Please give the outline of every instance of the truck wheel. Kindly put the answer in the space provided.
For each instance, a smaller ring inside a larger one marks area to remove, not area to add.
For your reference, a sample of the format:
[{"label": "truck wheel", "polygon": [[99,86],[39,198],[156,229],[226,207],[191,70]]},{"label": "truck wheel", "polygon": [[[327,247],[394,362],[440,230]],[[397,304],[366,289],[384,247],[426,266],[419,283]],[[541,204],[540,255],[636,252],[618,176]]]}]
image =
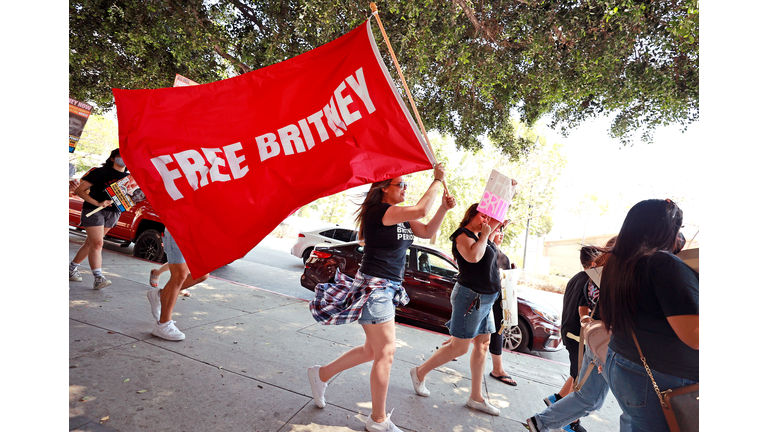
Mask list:
[{"label": "truck wheel", "polygon": [[157,231],[153,229],[147,229],[140,234],[135,243],[133,251],[133,256],[162,263],[165,256],[161,234]]}]

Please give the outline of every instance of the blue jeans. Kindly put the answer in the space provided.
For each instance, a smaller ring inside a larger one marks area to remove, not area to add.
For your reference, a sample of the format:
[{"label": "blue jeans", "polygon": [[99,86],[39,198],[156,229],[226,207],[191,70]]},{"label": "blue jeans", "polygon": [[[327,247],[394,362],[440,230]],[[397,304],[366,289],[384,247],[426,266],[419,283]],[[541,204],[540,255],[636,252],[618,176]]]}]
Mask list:
[{"label": "blue jeans", "polygon": [[[622,410],[623,414],[631,418],[631,430],[640,431],[656,431],[660,432],[669,431],[659,400],[652,383],[643,365],[632,362],[609,348],[603,373],[607,380],[610,387]],[[695,381],[664,374],[650,369],[661,392],[697,383]],[[621,432],[629,431],[622,426]]]},{"label": "blue jeans", "polygon": [[[595,365],[579,391],[573,392],[548,407],[542,412],[535,415],[536,421],[540,431],[557,430],[601,408],[606,398],[609,386],[604,373],[598,373],[598,369]],[[598,363],[589,348],[585,344],[585,351],[579,374],[579,381],[584,376],[589,365],[593,360]],[[620,426],[622,432],[630,431],[629,424],[630,418],[622,414],[620,418]]]}]

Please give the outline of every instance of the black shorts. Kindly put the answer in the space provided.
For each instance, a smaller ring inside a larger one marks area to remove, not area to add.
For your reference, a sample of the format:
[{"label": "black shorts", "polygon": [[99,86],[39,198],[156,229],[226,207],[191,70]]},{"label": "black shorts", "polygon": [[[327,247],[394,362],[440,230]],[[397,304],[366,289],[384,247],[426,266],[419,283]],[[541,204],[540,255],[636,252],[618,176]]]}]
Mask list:
[{"label": "black shorts", "polygon": [[569,372],[571,377],[576,378],[578,374],[580,368],[580,364],[578,363],[579,351],[579,342],[571,338],[566,336],[566,334],[562,334],[562,339],[566,349],[567,349],[569,356],[570,368]]},{"label": "black shorts", "polygon": [[80,226],[85,227],[103,226],[106,228],[113,228],[119,219],[121,212],[106,210],[102,210],[95,213],[90,216],[86,216],[94,209],[83,209],[81,212]]}]

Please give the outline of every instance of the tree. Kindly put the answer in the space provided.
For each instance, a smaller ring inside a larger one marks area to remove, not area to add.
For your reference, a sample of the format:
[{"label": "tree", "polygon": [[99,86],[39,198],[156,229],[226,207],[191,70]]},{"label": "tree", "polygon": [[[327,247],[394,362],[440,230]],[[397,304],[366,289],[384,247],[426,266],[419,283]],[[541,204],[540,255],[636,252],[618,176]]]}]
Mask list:
[{"label": "tree", "polygon": [[[611,135],[628,145],[639,132],[643,141],[651,141],[656,127],[672,124],[685,126],[698,119],[698,51],[699,33],[697,0],[619,0],[469,1],[418,2],[394,0],[379,4],[381,17],[427,128],[455,137],[459,148],[478,150],[483,136],[509,137],[497,141],[505,155],[519,155],[534,144],[507,133],[510,112],[517,112],[524,124],[531,125],[547,114],[563,134],[588,119],[612,114]],[[176,72],[203,83],[264,67],[303,53],[344,34],[371,16],[366,2],[343,0],[266,1],[232,0],[207,1],[199,0],[74,0],[70,2],[70,95],[106,109],[112,106],[110,87],[153,88],[169,86]],[[381,52],[386,62],[393,65],[387,53]],[[373,29],[383,47],[377,27]]]},{"label": "tree", "polygon": [[106,160],[108,155],[113,149],[118,148],[118,128],[116,123],[113,119],[96,114],[93,114],[89,116],[80,139],[75,148],[74,153],[70,154],[70,163],[74,164],[78,173],[82,173],[95,166],[99,166]]},{"label": "tree", "polygon": [[[475,152],[456,147],[445,135],[431,140],[437,159],[444,163],[449,191],[457,201],[457,206],[446,215],[436,239],[436,245],[450,251],[451,243],[448,237],[458,226],[467,208],[480,200],[492,168],[518,181],[516,193],[507,215],[510,220],[501,248],[517,249],[521,247],[519,236],[525,231],[526,224],[530,219],[530,228],[533,235],[544,235],[552,229],[551,216],[556,195],[554,184],[566,162],[559,144],[548,144],[546,138],[534,129],[527,128],[515,120],[509,120],[510,124],[519,131],[522,139],[532,141],[533,145],[515,159],[507,156],[498,144],[491,141]],[[409,186],[405,204],[412,205],[416,203],[433,179],[431,170],[408,175],[407,180]],[[425,220],[429,220],[437,209],[436,205]]]}]

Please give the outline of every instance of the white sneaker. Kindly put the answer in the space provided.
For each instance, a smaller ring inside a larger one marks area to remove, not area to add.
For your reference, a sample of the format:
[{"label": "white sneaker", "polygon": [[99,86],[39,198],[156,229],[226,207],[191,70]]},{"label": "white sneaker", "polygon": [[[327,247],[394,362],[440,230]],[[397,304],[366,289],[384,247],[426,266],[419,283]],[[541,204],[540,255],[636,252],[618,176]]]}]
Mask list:
[{"label": "white sneaker", "polygon": [[308,376],[312,392],[313,397],[316,404],[319,408],[324,408],[326,404],[324,397],[324,393],[326,389],[328,384],[320,379],[319,374],[320,365],[315,365],[315,366],[308,368]]},{"label": "white sneaker", "polygon": [[155,321],[159,321],[161,312],[161,306],[160,293],[161,289],[152,289],[147,292],[147,297],[150,303],[151,308],[151,312],[155,320]]},{"label": "white sneaker", "polygon": [[95,290],[99,290],[108,286],[111,285],[111,281],[107,279],[104,277],[96,277],[94,281],[93,288]]},{"label": "white sneaker", "polygon": [[404,432],[400,429],[390,420],[391,412],[384,421],[380,423],[373,421],[370,415],[368,417],[366,421],[366,430],[370,432]]},{"label": "white sneaker", "polygon": [[73,281],[78,282],[82,281],[82,277],[78,270],[70,270],[69,273],[69,281]]},{"label": "white sneaker", "polygon": [[497,416],[500,414],[500,410],[489,403],[485,400],[482,403],[474,401],[471,397],[467,401],[466,405],[471,408],[485,412],[489,414]]},{"label": "white sneaker", "polygon": [[410,375],[414,389],[418,395],[426,397],[429,396],[431,392],[427,389],[425,385],[425,381],[418,381],[417,373],[418,365],[410,370]]},{"label": "white sneaker", "polygon": [[180,331],[175,325],[175,321],[171,320],[165,323],[161,323],[157,322],[154,328],[151,333],[153,335],[167,340],[176,341],[180,341],[185,339],[185,334]]}]

